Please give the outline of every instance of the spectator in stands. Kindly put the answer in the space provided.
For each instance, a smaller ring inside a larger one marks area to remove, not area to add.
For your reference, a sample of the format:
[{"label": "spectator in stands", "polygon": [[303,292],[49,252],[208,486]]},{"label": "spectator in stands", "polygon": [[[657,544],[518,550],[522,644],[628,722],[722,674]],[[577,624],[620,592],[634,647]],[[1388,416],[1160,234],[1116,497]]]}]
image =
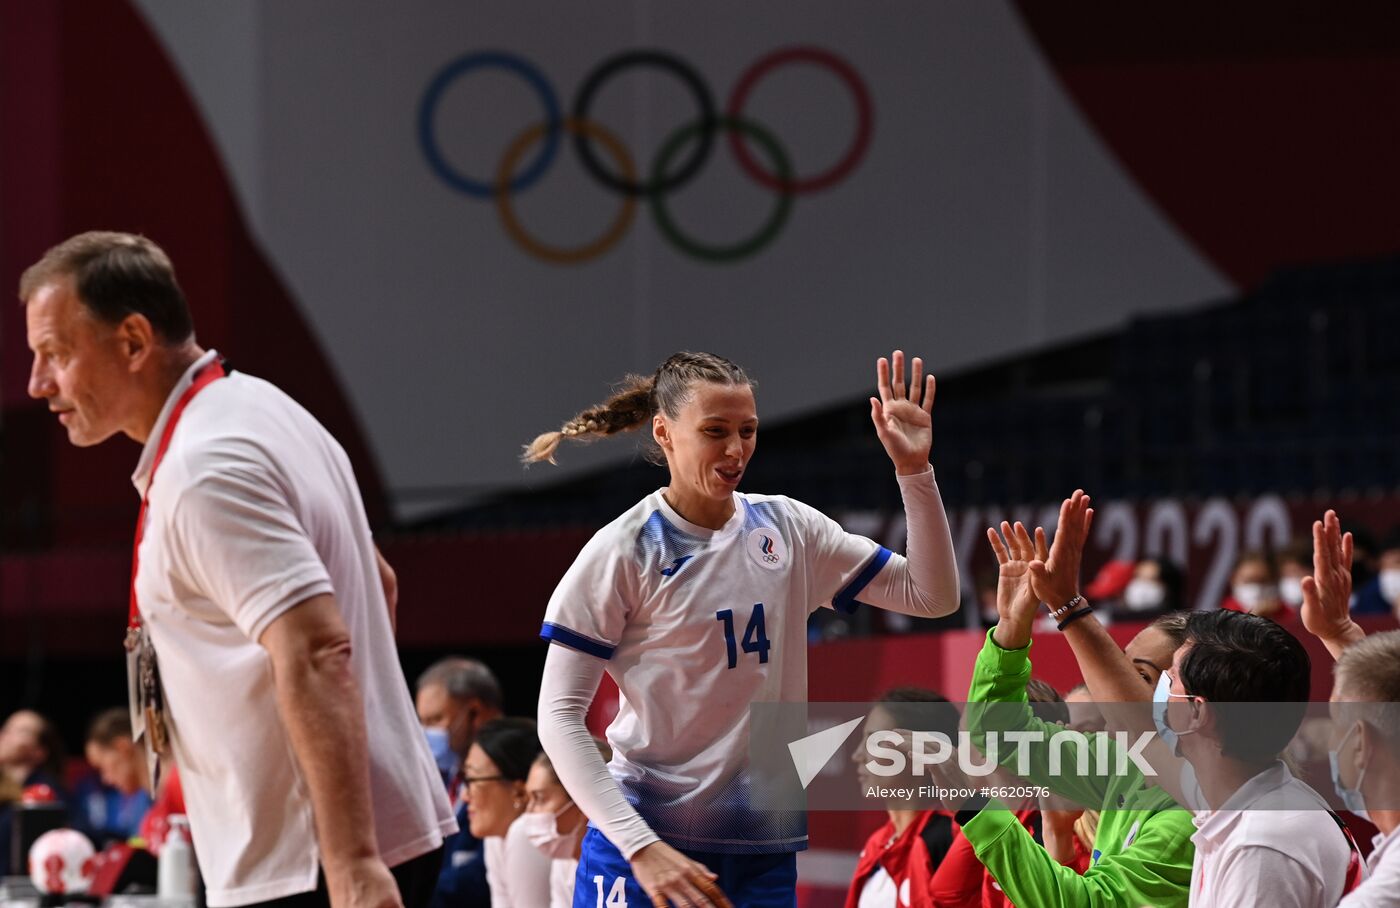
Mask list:
[{"label": "spectator in stands", "polygon": [[1180,610],[1184,605],[1184,579],[1181,569],[1169,560],[1158,557],[1140,559],[1134,566],[1132,577],[1122,594],[1122,603],[1112,609],[1114,617],[1129,620],[1149,620],[1168,613]]},{"label": "spectator in stands", "polygon": [[89,728],[85,750],[88,760],[99,772],[102,781],[132,803],[145,806],[135,818],[136,828],[124,837],[139,837],[152,853],[159,855],[169,828],[169,816],[186,813],[178,767],[172,765],[162,773],[154,803],[146,793],[150,788],[145,749],[134,744],[128,708],[120,707],[105,711],[96,717]]},{"label": "spectator in stands", "polygon": [[42,784],[51,786],[57,793],[63,790],[64,749],[56,728],[48,719],[31,710],[20,710],[11,714],[0,728],[0,774],[14,784],[22,788]]},{"label": "spectator in stands", "polygon": [[1279,575],[1273,560],[1263,552],[1251,551],[1240,556],[1232,572],[1230,593],[1221,604],[1224,609],[1252,614],[1278,621],[1286,620],[1294,616],[1294,610],[1285,605],[1279,595]]},{"label": "spectator in stands", "polygon": [[[574,903],[575,878],[587,820],[559,781],[547,754],[541,752],[532,766],[526,781],[527,804],[526,813],[515,822],[523,827],[530,842],[550,859],[550,902],[548,908],[570,908]],[[595,736],[594,740],[605,762],[612,760],[612,751],[606,741]]]},{"label": "spectator in stands", "polygon": [[997,624],[998,616],[996,605],[997,571],[993,568],[982,570],[976,573],[974,581],[978,608],[978,615],[983,629],[989,629]]},{"label": "spectator in stands", "polygon": [[[1114,610],[1124,606],[1124,598],[1130,585],[1137,574],[1137,561],[1113,560],[1104,564],[1095,575],[1086,589],[1086,595]],[[1053,620],[1047,630],[1053,631]]]},{"label": "spectator in stands", "polygon": [[1392,530],[1380,548],[1378,563],[1380,572],[1363,585],[1356,586],[1357,594],[1353,610],[1356,614],[1367,615],[1391,614],[1400,619],[1400,526]]},{"label": "spectator in stands", "polygon": [[1303,579],[1311,574],[1312,566],[1312,555],[1311,542],[1299,538],[1288,546],[1279,554],[1278,562],[1279,584],[1279,596],[1286,607],[1296,610],[1301,607],[1303,601],[1302,586]]},{"label": "spectator in stands", "polygon": [[[1137,673],[1078,593],[1077,566],[1092,518],[1088,497],[1078,490],[1063,505],[1054,548],[1027,563],[1033,595],[1063,616],[1060,624],[1090,687],[1102,701],[1109,728],[1136,733],[1159,731],[1142,752],[1157,772],[1157,784],[1196,811],[1190,905],[1194,907],[1251,905],[1334,906],[1361,875],[1359,856],[1348,832],[1319,795],[1291,773],[1279,757],[1301,724],[1309,695],[1310,661],[1302,645],[1274,621],[1225,609],[1188,614],[1186,642],[1173,654],[1171,669],[1161,675],[1155,696],[1146,696]],[[1125,706],[1153,699],[1153,714]],[[1131,767],[1125,777],[1142,776]]]},{"label": "spectator in stands", "polygon": [[[27,789],[33,786],[48,786],[61,801],[66,797],[63,782],[64,750],[61,739],[54,725],[46,718],[33,710],[20,710],[11,714],[0,728],[0,787],[8,792],[13,802]],[[13,803],[0,803],[0,877],[24,869],[9,867],[11,846]]]},{"label": "spectator in stands", "polygon": [[[858,866],[847,895],[845,908],[895,908],[902,905],[934,905],[954,908],[980,906],[984,871],[965,839],[961,839],[949,811],[931,808],[918,801],[895,800],[884,803],[889,820],[870,836],[860,854]],[[878,698],[880,705],[870,711],[862,731],[861,742],[877,731],[900,729],[939,732],[956,741],[960,719],[957,709],[939,693],[916,687],[901,687],[887,691]],[[894,785],[889,778],[872,779],[865,768],[869,757],[863,745],[851,753],[863,791],[873,783],[889,787],[905,787],[905,780]]]},{"label": "spectator in stands", "polygon": [[147,790],[148,771],[144,750],[132,741],[129,711],[126,707],[117,707],[98,714],[89,725],[85,746],[86,759],[96,772],[96,776],[85,779],[75,792],[75,806],[84,818],[83,830],[100,846],[107,841],[123,841],[139,836],[142,822],[154,802]]},{"label": "spectator in stands", "polygon": [[1390,631],[1366,637],[1350,616],[1353,544],[1351,533],[1342,534],[1336,514],[1332,510],[1314,525],[1313,574],[1303,582],[1303,622],[1337,659],[1330,708],[1334,724],[1329,757],[1333,785],[1347,809],[1374,824],[1379,831],[1367,862],[1369,877],[1340,903],[1340,908],[1378,908],[1400,904],[1400,799],[1400,631]]},{"label": "spectator in stands", "polygon": [[[1009,900],[1019,905],[1112,906],[1123,908],[1186,906],[1193,850],[1191,816],[1177,808],[1169,794],[1151,785],[1140,775],[1135,778],[1089,775],[1050,774],[1051,735],[1060,730],[1035,716],[1027,704],[1031,669],[1029,654],[1032,632],[1041,600],[1030,587],[1032,561],[1049,562],[1057,576],[1070,571],[1077,577],[1086,525],[1073,546],[1064,509],[1052,556],[1040,530],[1033,542],[1023,526],[1003,523],[1001,536],[993,529],[988,533],[1000,565],[998,606],[1001,620],[991,631],[977,659],[968,699],[967,726],[979,748],[986,732],[1040,731],[1046,740],[1030,746],[1030,780],[1089,809],[1102,808],[1098,816],[1079,825],[1093,827],[1092,862],[1082,875],[1056,861],[1006,810],[981,797],[964,806],[957,819],[980,859],[1001,883]],[[1118,656],[1130,668],[1138,699],[1148,696],[1184,635],[1185,613],[1165,615],[1136,636]],[[1078,759],[1077,751],[1117,753],[1115,741],[1093,732],[1064,748],[1067,763]],[[1108,696],[1089,681],[1094,701],[1102,703]],[[1000,756],[1004,764],[1017,760],[1016,751],[1003,749]]]},{"label": "spectator in stands", "polygon": [[470,828],[473,835],[484,841],[486,871],[490,887],[492,908],[542,908],[550,903],[550,859],[529,841],[526,827],[515,822],[524,812],[527,803],[526,782],[532,765],[542,751],[533,721],[522,718],[500,718],[485,723],[478,729],[465,761],[465,797]]},{"label": "spectator in stands", "polygon": [[[1379,571],[1379,558],[1382,547],[1373,535],[1363,527],[1351,528],[1350,534],[1353,538],[1353,557],[1351,574],[1353,595],[1352,607],[1355,611],[1358,606],[1355,596],[1361,591],[1366,589],[1377,576]],[[1395,533],[1400,534],[1400,527],[1396,527]],[[1383,612],[1384,607],[1377,610]]]},{"label": "spectator in stands", "polygon": [[503,699],[499,681],[489,667],[477,660],[452,655],[437,661],[420,675],[415,686],[415,707],[453,804],[459,831],[444,840],[444,860],[430,908],[486,908],[491,902],[482,842],[470,831],[466,805],[460,795],[463,789],[461,778],[463,762],[480,726],[501,716]]}]

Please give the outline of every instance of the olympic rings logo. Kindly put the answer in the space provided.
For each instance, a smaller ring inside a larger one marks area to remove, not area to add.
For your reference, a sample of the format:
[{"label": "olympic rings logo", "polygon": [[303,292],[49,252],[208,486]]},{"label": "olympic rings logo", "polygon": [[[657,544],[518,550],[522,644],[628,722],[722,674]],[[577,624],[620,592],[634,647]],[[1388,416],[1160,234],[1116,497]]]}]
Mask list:
[{"label": "olympic rings logo", "polygon": [[[500,51],[477,51],[450,62],[430,81],[419,107],[418,136],[423,154],[434,173],[451,188],[473,199],[492,200],[505,230],[517,245],[540,260],[561,264],[582,263],[603,254],[623,237],[634,219],[638,197],[645,200],[662,235],[678,250],[700,260],[717,263],[736,262],[757,253],[774,240],[790,217],[794,196],[818,192],[840,183],[856,169],[868,151],[873,129],[873,106],[868,88],[856,70],[837,54],[819,47],[799,46],[776,50],[753,63],[735,83],[723,113],[718,112],[711,90],[694,67],[676,55],[656,50],[630,50],[614,55],[595,67],[583,80],[566,117],[552,86],[539,68],[518,55]],[[813,64],[830,70],[844,85],[855,101],[856,127],[851,143],[837,162],[822,172],[808,175],[795,175],[788,154],[771,131],[744,116],[744,108],[756,84],[773,70],[792,63]],[[539,98],[544,118],[515,137],[504,149],[494,176],[485,178],[464,174],[448,160],[438,142],[435,118],[445,92],[459,79],[488,69],[502,70],[523,80]],[[549,245],[528,233],[515,212],[510,198],[538,182],[556,158],[563,133],[568,135],[581,164],[592,179],[621,197],[618,212],[603,233],[589,242],[569,247]],[[726,132],[731,152],[747,177],[775,194],[774,204],[766,220],[753,234],[728,244],[705,244],[686,234],[668,207],[666,197],[691,181],[708,161],[718,132]],[[661,145],[644,175],[616,134],[588,116],[606,81],[634,67],[656,69],[676,78],[693,98],[696,118],[677,127]],[[537,145],[539,150],[526,162],[527,154]],[[750,142],[758,149],[762,162],[750,148]],[[612,166],[600,159],[599,148]]]}]

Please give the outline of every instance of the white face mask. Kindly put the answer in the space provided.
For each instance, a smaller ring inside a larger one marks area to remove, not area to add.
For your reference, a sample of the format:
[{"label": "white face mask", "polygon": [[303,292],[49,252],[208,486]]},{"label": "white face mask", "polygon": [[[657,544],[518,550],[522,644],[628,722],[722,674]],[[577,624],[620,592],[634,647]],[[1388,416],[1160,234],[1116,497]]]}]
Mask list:
[{"label": "white face mask", "polygon": [[1240,605],[1251,612],[1255,610],[1275,595],[1275,589],[1272,584],[1262,583],[1240,583],[1232,585],[1232,595]]},{"label": "white face mask", "polygon": [[523,824],[525,835],[534,846],[547,856],[553,859],[572,858],[575,849],[582,840],[585,824],[581,813],[573,829],[566,833],[559,833],[558,828],[558,818],[576,805],[569,801],[557,812],[528,812],[522,815],[519,821]]},{"label": "white face mask", "polygon": [[1127,586],[1124,593],[1124,604],[1130,611],[1145,611],[1159,608],[1164,604],[1166,595],[1166,588],[1160,581],[1143,578],[1135,578]]},{"label": "white face mask", "polygon": [[1280,580],[1279,589],[1279,594],[1282,601],[1291,606],[1300,606],[1303,601],[1301,578],[1291,577],[1285,577]]},{"label": "white face mask", "polygon": [[1400,569],[1389,568],[1381,571],[1379,575],[1379,586],[1382,597],[1393,606],[1400,605]]},{"label": "white face mask", "polygon": [[1352,734],[1359,726],[1354,724],[1343,737],[1337,748],[1328,752],[1331,779],[1338,795],[1342,800],[1346,809],[1370,823],[1370,817],[1366,810],[1364,798],[1361,789],[1365,775],[1366,767],[1362,767],[1358,774],[1354,787],[1348,788],[1343,785],[1340,772],[1340,751]]}]

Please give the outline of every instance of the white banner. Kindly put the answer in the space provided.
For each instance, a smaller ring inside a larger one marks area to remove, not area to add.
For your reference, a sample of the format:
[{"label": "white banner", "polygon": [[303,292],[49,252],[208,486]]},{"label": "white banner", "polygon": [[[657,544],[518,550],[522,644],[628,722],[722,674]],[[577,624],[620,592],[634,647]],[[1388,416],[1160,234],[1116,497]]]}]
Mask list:
[{"label": "white banner", "polygon": [[624,444],[566,452],[562,470],[523,472],[515,460],[520,444],[599,398],[626,371],[649,371],[674,349],[714,350],[739,362],[761,381],[760,412],[770,421],[864,393],[873,383],[873,358],[900,344],[944,371],[1110,327],[1132,312],[1195,305],[1230,291],[1223,278],[1155,210],[1076,113],[1008,3],[987,0],[672,4],[641,2],[242,2],[137,0],[202,110],[252,229],[324,346],[369,436],[400,517],[630,455]]}]

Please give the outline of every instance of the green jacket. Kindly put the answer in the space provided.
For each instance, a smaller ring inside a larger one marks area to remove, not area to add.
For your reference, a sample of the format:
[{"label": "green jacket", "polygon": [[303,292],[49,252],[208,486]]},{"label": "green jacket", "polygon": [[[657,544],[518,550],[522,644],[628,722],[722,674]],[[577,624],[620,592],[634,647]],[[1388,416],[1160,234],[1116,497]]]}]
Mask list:
[{"label": "green jacket", "polygon": [[[1093,862],[1083,875],[1057,863],[1007,809],[985,808],[961,827],[965,837],[1014,905],[1030,908],[1082,908],[1104,906],[1168,908],[1188,905],[1194,846],[1189,837],[1195,832],[1190,812],[1178,807],[1166,792],[1148,785],[1137,770],[1119,775],[1076,774],[1073,770],[1050,776],[1050,745],[1030,744],[1029,780],[1085,805],[1104,804],[1093,845]],[[1026,687],[1031,675],[1029,648],[1005,651],[992,640],[990,631],[976,662],[968,697],[967,724],[973,742],[981,748],[987,731],[1046,731],[1046,739],[1061,727],[1036,718],[1027,704]],[[1103,735],[1089,734],[1091,748],[1105,746],[1116,764],[1117,748],[1111,737],[1102,743],[1095,740]],[[1064,767],[1073,767],[1076,749],[1072,743],[1064,748]],[[1014,765],[1014,752],[1000,754],[1002,765]],[[989,703],[1022,705],[989,707]]]}]

